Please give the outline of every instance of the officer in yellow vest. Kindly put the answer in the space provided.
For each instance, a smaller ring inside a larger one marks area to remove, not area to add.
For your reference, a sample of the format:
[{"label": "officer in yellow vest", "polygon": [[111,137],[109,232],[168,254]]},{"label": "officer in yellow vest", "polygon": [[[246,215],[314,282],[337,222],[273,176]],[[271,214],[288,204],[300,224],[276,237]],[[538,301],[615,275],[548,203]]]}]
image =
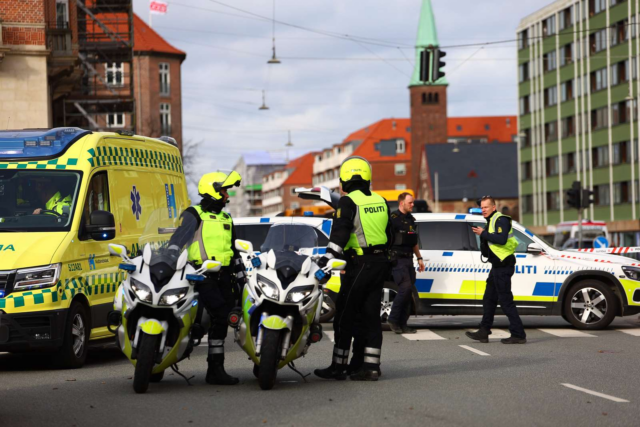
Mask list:
[{"label": "officer in yellow vest", "polygon": [[[370,164],[362,157],[349,157],[340,166],[340,181],[343,193],[348,193],[340,199],[334,218],[326,256],[319,260],[319,264],[322,268],[333,257],[347,260],[346,272],[341,279],[341,286],[337,300],[334,321],[335,342],[332,363],[328,368],[315,370],[315,374],[321,378],[341,380],[346,379],[348,368],[351,380],[368,381],[375,381],[379,378],[382,337],[380,320],[380,303],[383,285],[390,267],[387,254],[387,244],[390,231],[389,213],[385,199],[370,191],[372,173]],[[347,365],[352,339],[354,339],[354,352],[350,366]]]},{"label": "officer in yellow vest", "polygon": [[511,278],[514,273],[516,260],[514,254],[518,244],[512,232],[511,218],[496,211],[495,201],[491,196],[486,196],[481,199],[480,205],[483,215],[487,222],[488,226],[486,230],[481,227],[473,227],[473,232],[481,238],[481,250],[484,257],[488,257],[492,267],[486,282],[486,288],[483,299],[483,316],[478,332],[466,332],[466,336],[474,340],[487,343],[494,320],[494,316],[498,303],[509,320],[510,324],[509,328],[511,336],[500,341],[504,344],[526,344],[526,336],[522,322],[518,314],[511,289]]},{"label": "officer in yellow vest", "polygon": [[[199,183],[198,191],[202,199],[200,203],[185,210],[182,216],[182,224],[172,236],[169,249],[174,245],[181,247],[192,239],[188,249],[189,261],[198,266],[206,260],[215,260],[223,263],[220,272],[209,276],[197,286],[199,297],[212,318],[208,336],[208,368],[206,376],[206,383],[220,385],[236,385],[240,380],[227,374],[224,368],[224,344],[228,328],[227,318],[230,311],[235,307],[240,294],[240,290],[245,283],[244,264],[234,245],[236,237],[231,216],[222,210],[228,201],[228,188],[240,185],[241,176],[235,171],[223,172],[219,171],[203,175]],[[186,230],[197,230],[193,236]],[[196,226],[192,225],[195,220]]]},{"label": "officer in yellow vest", "polygon": [[38,208],[33,211],[33,215],[37,215],[43,213],[52,215],[56,214],[61,215],[64,213],[63,208],[66,207],[70,208],[72,201],[70,194],[63,197],[60,191],[57,191],[55,185],[50,181],[37,181],[35,185],[36,187],[36,191],[40,197],[45,208]]}]

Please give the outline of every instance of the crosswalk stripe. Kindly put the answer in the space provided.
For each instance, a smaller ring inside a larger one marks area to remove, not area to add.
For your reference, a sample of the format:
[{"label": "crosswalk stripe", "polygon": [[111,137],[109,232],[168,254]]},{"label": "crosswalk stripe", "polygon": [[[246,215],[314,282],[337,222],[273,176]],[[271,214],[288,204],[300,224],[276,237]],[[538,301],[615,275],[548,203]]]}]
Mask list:
[{"label": "crosswalk stripe", "polygon": [[420,330],[414,334],[402,334],[403,337],[409,340],[415,341],[430,340],[445,340],[448,338],[445,338],[428,329]]},{"label": "crosswalk stripe", "polygon": [[622,332],[629,335],[636,336],[640,336],[640,328],[636,328],[632,329],[616,329],[616,331]]},{"label": "crosswalk stripe", "polygon": [[334,339],[334,331],[323,331],[323,332],[330,340],[333,344],[335,342]]},{"label": "crosswalk stripe", "polygon": [[590,334],[573,329],[566,328],[550,329],[543,329],[539,328],[538,330],[558,337],[567,338],[579,338],[594,337],[598,336]]},{"label": "crosswalk stripe", "polygon": [[[491,329],[491,335],[489,335],[489,339],[492,340],[503,339],[508,338],[512,335],[508,332],[500,329]],[[475,332],[478,329],[467,329],[467,331]]]},{"label": "crosswalk stripe", "polygon": [[459,345],[459,347],[463,348],[477,354],[481,356],[490,356],[490,354],[486,353],[469,346],[465,345]]}]

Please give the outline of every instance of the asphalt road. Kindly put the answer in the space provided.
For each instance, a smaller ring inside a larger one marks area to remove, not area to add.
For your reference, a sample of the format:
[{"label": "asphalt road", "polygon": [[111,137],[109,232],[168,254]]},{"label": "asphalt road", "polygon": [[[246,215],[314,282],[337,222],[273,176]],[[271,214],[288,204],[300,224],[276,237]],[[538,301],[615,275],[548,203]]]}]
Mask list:
[{"label": "asphalt road", "polygon": [[[251,372],[252,364],[233,341],[231,334],[227,340],[227,371],[241,378],[241,384],[229,387],[207,385],[204,381],[206,369],[206,347],[198,347],[190,359],[181,363],[181,372],[194,377],[190,388],[182,378],[169,371],[161,383],[151,385],[147,395],[136,395],[132,388],[133,366],[114,348],[91,350],[87,365],[79,370],[53,370],[37,355],[0,354],[0,426],[198,426],[227,425],[348,426],[394,425],[477,426],[640,425],[640,323],[636,316],[617,320],[606,330],[579,334],[560,318],[524,317],[529,342],[525,345],[503,345],[497,339],[485,345],[466,339],[464,332],[478,323],[477,317],[413,317],[410,323],[420,329],[419,335],[405,336],[384,332],[382,378],[376,383],[325,381],[310,375],[306,383],[294,372],[286,368],[279,373],[279,381],[274,390],[261,391]],[[329,364],[332,351],[331,332],[296,364],[304,374]],[[507,332],[506,318],[498,317],[494,336]]]}]

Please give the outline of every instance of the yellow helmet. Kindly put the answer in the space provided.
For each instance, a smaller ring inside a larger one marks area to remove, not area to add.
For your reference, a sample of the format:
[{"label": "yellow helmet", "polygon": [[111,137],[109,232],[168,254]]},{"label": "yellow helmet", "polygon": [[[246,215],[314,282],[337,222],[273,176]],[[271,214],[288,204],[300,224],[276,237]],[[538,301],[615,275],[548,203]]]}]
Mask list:
[{"label": "yellow helmet", "polygon": [[241,176],[235,171],[220,171],[209,173],[204,175],[199,182],[198,189],[199,194],[204,198],[206,194],[210,196],[215,200],[222,200],[223,196],[220,192],[221,190],[230,188],[234,186],[239,186],[241,182]]},{"label": "yellow helmet", "polygon": [[354,156],[345,159],[340,168],[340,180],[343,184],[354,181],[366,181],[370,182],[372,177],[372,170],[371,166],[367,160],[361,157]]}]

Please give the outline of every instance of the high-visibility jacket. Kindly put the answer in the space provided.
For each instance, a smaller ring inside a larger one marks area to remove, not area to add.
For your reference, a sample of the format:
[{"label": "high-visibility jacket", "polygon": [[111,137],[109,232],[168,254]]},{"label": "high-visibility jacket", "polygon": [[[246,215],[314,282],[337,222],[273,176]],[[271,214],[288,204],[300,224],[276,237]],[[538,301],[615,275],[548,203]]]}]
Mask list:
[{"label": "high-visibility jacket", "polygon": [[357,208],[354,220],[354,226],[344,250],[353,249],[359,256],[364,254],[363,248],[384,245],[387,243],[387,236],[386,231],[389,218],[387,206],[385,199],[373,192],[368,196],[358,190],[352,192],[346,195],[356,204]]},{"label": "high-visibility jacket", "polygon": [[217,213],[203,211],[199,204],[192,207],[198,212],[201,222],[188,249],[189,261],[193,262],[197,264],[201,264],[206,260],[215,260],[221,262],[223,266],[229,266],[234,254],[232,247],[232,232],[233,222],[231,216],[224,212]]},{"label": "high-visibility jacket", "polygon": [[[507,242],[503,245],[501,245],[488,241],[489,248],[502,262],[509,256],[514,254],[516,249],[518,245],[518,241],[514,237],[512,226],[510,224],[510,228],[508,231],[508,238]],[[496,222],[500,217],[504,217],[511,218],[496,211],[491,218],[487,231],[491,234],[495,233],[495,226]]]},{"label": "high-visibility jacket", "polygon": [[52,196],[46,204],[45,209],[56,212],[59,214],[63,214],[63,208],[66,206],[70,208],[72,200],[71,196],[69,195],[63,198],[60,192],[58,192],[53,196]]}]

